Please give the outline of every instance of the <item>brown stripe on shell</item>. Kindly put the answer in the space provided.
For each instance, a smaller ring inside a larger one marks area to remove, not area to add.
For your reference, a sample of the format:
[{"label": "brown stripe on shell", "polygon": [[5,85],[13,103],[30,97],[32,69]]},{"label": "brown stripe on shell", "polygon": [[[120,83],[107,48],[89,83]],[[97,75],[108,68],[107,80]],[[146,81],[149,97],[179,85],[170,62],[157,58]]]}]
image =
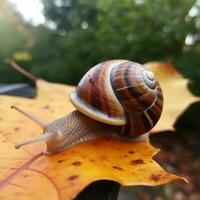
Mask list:
[{"label": "brown stripe on shell", "polygon": [[[134,87],[135,89],[134,85],[130,85],[125,78],[129,76],[128,72],[130,71],[128,69],[131,67],[130,62],[128,63],[124,63],[124,64],[114,68],[111,73],[111,81],[113,89],[116,95],[120,102],[123,106],[125,110],[129,112],[129,111],[133,110],[135,112],[139,112],[148,106],[146,101],[137,101],[137,98],[141,96],[142,94],[140,90],[139,89],[135,90]],[[137,82],[137,78],[135,78],[138,75],[136,74],[134,78],[136,81],[135,80],[135,84],[139,84]],[[122,75],[120,76],[119,74],[121,73]],[[133,103],[134,101],[135,103],[135,104]],[[138,106],[139,103],[139,108]]]},{"label": "brown stripe on shell", "polygon": [[[118,94],[120,95],[120,92],[121,90],[123,95],[123,91],[126,90],[128,91],[127,95],[128,97],[126,98],[129,98],[128,94],[130,94],[132,98],[132,96],[137,97],[141,95],[142,93],[141,94],[140,90],[135,90],[135,87],[133,87],[134,84],[130,85],[128,81],[129,77],[127,76],[130,76],[129,72],[132,67],[133,67],[133,63],[129,62],[125,62],[127,63],[122,63],[122,64],[113,68],[111,74],[111,79],[112,85],[115,90],[118,90]],[[136,79],[138,69],[136,68],[134,68],[134,72],[133,76],[136,82],[135,85],[138,85],[137,82],[138,79]],[[132,69],[131,71],[133,71]]]},{"label": "brown stripe on shell", "polygon": [[152,124],[148,117],[145,114],[145,112],[143,112],[137,115],[132,115],[130,114],[127,119],[128,121],[128,123],[124,126],[122,130],[122,134],[130,136],[137,136],[143,134],[147,132],[152,128]]},{"label": "brown stripe on shell", "polygon": [[[102,90],[100,90],[99,81],[100,83],[100,78],[103,73],[102,67],[104,64],[105,63],[100,63],[100,64],[96,66],[95,70],[93,70],[93,72],[88,75],[88,79],[87,83],[85,80],[84,84],[80,84],[77,88],[77,93],[81,99],[89,104],[92,108],[96,110],[100,110],[104,109],[104,105],[106,108],[106,106],[102,101]],[[101,79],[101,88],[105,88],[104,83]],[[105,93],[104,95],[106,95]]]},{"label": "brown stripe on shell", "polygon": [[[110,105],[108,99],[109,98],[107,93],[105,92],[106,93],[102,93],[104,92],[103,90],[99,90],[100,94],[99,96],[102,103],[102,108],[100,108],[98,109],[103,111],[104,112],[108,112],[106,113],[110,116],[112,115],[110,111],[111,111]],[[101,85],[102,83],[102,88],[106,88],[108,83],[107,84],[106,79],[103,78],[106,76],[107,71],[105,70],[108,65],[108,62],[107,62],[103,64],[106,66],[104,68],[99,75],[99,80],[98,85]]]},{"label": "brown stripe on shell", "polygon": [[163,102],[163,98],[162,93],[159,86],[157,86],[158,88],[158,95],[154,103],[150,108],[145,111],[135,115],[133,114],[129,114],[127,115],[127,119],[128,123],[122,128],[122,134],[128,135],[131,136],[135,136],[140,135],[149,131],[155,126],[159,119],[162,112]]},{"label": "brown stripe on shell", "polygon": [[149,115],[153,122],[154,126],[155,126],[157,122],[161,115],[163,107],[163,97],[162,92],[159,85],[158,86],[158,94],[157,98],[155,102],[152,106],[151,108],[150,108],[146,111],[148,115]]},{"label": "brown stripe on shell", "polygon": [[143,73],[146,69],[142,66],[136,63],[127,62],[113,68],[111,74],[111,83],[114,91],[117,97],[121,103],[126,113],[127,123],[122,129],[122,133],[130,136],[134,136],[143,134],[149,131],[157,122],[160,117],[162,110],[163,103],[162,94],[159,84],[152,89],[147,86],[143,79]]},{"label": "brown stripe on shell", "polygon": [[106,92],[104,92],[104,88],[106,87],[105,79],[104,78],[106,71],[103,69],[106,69],[101,67],[105,64],[103,63],[102,63],[98,65],[91,75],[90,80],[89,78],[89,82],[91,85],[90,95],[89,102],[90,100],[90,105],[95,109],[104,111],[106,110],[108,115],[110,114],[109,110],[110,110],[109,106],[108,101],[106,101],[108,97]]},{"label": "brown stripe on shell", "polygon": [[[103,65],[99,66],[99,73],[96,69],[95,72],[97,75],[98,82],[97,85],[99,86],[97,92],[98,90],[96,97],[101,103],[101,107],[100,107],[97,109],[104,113],[105,113],[109,116],[116,116],[117,113],[116,108],[116,104],[113,104],[110,97],[110,93],[107,92],[107,85],[111,83],[108,83],[107,80],[109,80],[109,74],[108,73],[109,66],[111,62],[112,61],[108,61],[103,63],[101,64]],[[108,78],[104,78],[107,77],[108,77]]]},{"label": "brown stripe on shell", "polygon": [[[157,93],[156,91],[152,91],[152,92],[145,93],[145,94],[137,98],[127,99],[126,97],[126,101],[122,96],[121,100],[127,112],[133,113],[137,113],[141,112],[152,105],[152,103],[156,98],[156,93]],[[145,100],[148,99],[148,101]],[[119,96],[120,98],[120,95]]]},{"label": "brown stripe on shell", "polygon": [[[99,64],[91,75],[91,79],[90,77],[89,82],[91,83],[91,87],[93,87],[93,90],[91,90],[90,97],[90,104],[93,108],[98,110],[102,110],[105,105],[105,107],[108,105],[104,104],[103,105],[102,98],[102,94],[100,89],[99,91],[99,84],[101,77],[102,73],[103,75],[103,69],[102,71],[101,66],[105,63],[100,63],[102,64]],[[101,81],[101,87],[104,88],[105,86],[104,87],[104,83],[105,82]],[[105,93],[104,95],[106,95]],[[96,84],[93,84],[94,83]]]},{"label": "brown stripe on shell", "polygon": [[[130,62],[127,62],[113,68],[111,74],[111,83],[114,91],[117,97],[123,106],[126,112],[130,113],[135,112],[133,113],[137,113],[141,112],[151,106],[152,102],[155,100],[157,93],[156,89],[154,90],[148,88],[142,78],[142,74],[145,69],[145,68],[138,64]],[[119,76],[121,72],[122,76]]]},{"label": "brown stripe on shell", "polygon": [[119,63],[119,59],[115,61],[107,61],[99,64],[92,68],[81,80],[76,89],[77,94],[80,99],[84,102],[87,107],[90,107],[95,110],[105,114],[109,116],[110,117],[123,117],[123,113],[120,109],[116,103],[116,97],[113,97],[113,93],[110,92],[107,85],[110,84],[110,76],[108,72],[109,72],[114,62]]}]

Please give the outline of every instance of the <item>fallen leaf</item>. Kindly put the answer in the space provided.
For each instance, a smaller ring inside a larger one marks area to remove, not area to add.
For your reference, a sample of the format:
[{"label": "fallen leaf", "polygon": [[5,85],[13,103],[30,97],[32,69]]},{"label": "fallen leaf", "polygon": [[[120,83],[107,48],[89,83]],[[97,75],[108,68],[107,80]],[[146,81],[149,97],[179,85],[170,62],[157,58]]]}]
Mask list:
[{"label": "fallen leaf", "polygon": [[[153,186],[158,185],[177,179],[178,177],[169,173],[164,171],[156,162],[152,160],[152,157],[158,150],[153,147],[149,144],[145,142],[140,142],[134,143],[116,140],[109,138],[104,138],[77,145],[61,153],[55,154],[51,156],[43,156],[41,157],[26,168],[19,174],[5,187],[1,190],[0,199],[16,199],[16,193],[19,200],[20,199],[30,199],[32,200],[40,198],[56,200],[59,199],[73,199],[82,189],[95,180],[113,180],[125,185],[146,185]],[[16,158],[19,154],[16,152],[13,156],[7,159],[0,159],[0,163],[1,169],[5,169],[1,173],[1,177],[10,174],[12,170],[17,169],[27,159],[28,159],[26,154],[20,158]],[[13,159],[19,162],[14,165]],[[33,155],[29,155],[30,159]],[[13,149],[12,145],[9,147]]]},{"label": "fallen leaf", "polygon": [[0,96],[0,170],[0,199],[30,199],[32,200],[40,198],[54,200],[62,200],[73,199],[81,190],[94,181],[104,179],[109,180],[113,180],[123,185],[149,185],[153,186],[163,184],[176,179],[181,178],[167,172],[158,165],[151,157],[159,151],[146,142],[130,142],[108,138],[103,138],[85,143],[80,144],[66,150],[64,152],[48,156],[41,154],[45,147],[45,143],[40,143],[24,146],[19,150],[14,149],[15,144],[27,138],[41,134],[42,129],[28,119],[13,110],[9,109],[11,105],[16,105],[48,121],[52,121],[69,113],[74,109],[68,98],[69,94],[74,88],[66,85],[47,82],[38,78],[37,83],[38,93],[36,99],[30,99],[18,97]]},{"label": "fallen leaf", "polygon": [[[149,144],[144,142],[132,143],[104,138],[75,146],[61,153],[50,156],[43,156],[35,161],[12,179],[10,183],[3,188],[0,193],[0,199],[16,199],[16,193],[19,199],[32,199],[45,198],[45,194],[48,194],[48,199],[72,199],[84,188],[93,181],[104,179],[110,180],[114,180],[124,185],[158,185],[179,178],[164,171],[156,162],[152,160],[152,156],[158,151]],[[73,88],[58,84],[54,84],[39,80],[38,83],[39,88],[37,99],[30,99],[15,97],[1,96],[0,99],[0,133],[1,137],[0,146],[0,180],[3,180],[22,165],[43,150],[46,146],[42,143],[28,145],[19,150],[14,150],[14,145],[28,137],[40,134],[42,130],[38,126],[18,113],[8,108],[13,104],[22,107],[41,117],[50,121],[55,119],[68,113],[74,109],[67,99],[64,94],[70,93]]]},{"label": "fallen leaf", "polygon": [[188,86],[189,80],[184,78],[170,63],[154,62],[150,62],[145,64],[144,65],[144,66],[153,72],[161,86],[162,92],[163,90],[164,104],[163,111],[161,117],[156,126],[152,129],[152,133],[161,131],[170,130],[174,130],[174,125],[177,119],[185,110],[189,105],[195,102],[200,100],[199,98],[194,96],[189,90],[187,86]]}]

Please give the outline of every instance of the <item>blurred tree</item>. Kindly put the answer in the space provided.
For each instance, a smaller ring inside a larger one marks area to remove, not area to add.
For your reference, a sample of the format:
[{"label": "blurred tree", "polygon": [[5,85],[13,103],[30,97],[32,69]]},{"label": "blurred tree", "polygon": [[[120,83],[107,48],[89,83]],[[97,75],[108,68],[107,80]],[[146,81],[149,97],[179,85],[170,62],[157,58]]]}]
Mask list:
[{"label": "blurred tree", "polygon": [[61,71],[66,68],[65,67],[66,63],[65,58],[65,51],[62,51],[62,46],[60,40],[60,36],[53,31],[42,25],[40,25],[36,27],[33,27],[32,32],[33,45],[31,49],[31,54],[33,58],[31,65],[31,72],[37,76],[53,81],[64,82],[65,78],[62,76],[66,74]]},{"label": "blurred tree", "polygon": [[20,76],[18,76],[10,69],[5,67],[5,60],[9,57],[13,57],[18,54],[22,51],[26,52],[31,45],[31,39],[29,35],[29,33],[28,26],[25,25],[20,15],[14,11],[13,10],[13,9],[7,1],[3,0],[1,0],[0,3],[0,70],[1,78],[0,82],[7,82],[9,79],[9,82],[15,82],[21,80]]},{"label": "blurred tree", "polygon": [[[56,28],[57,33],[62,36],[62,46],[67,55],[63,59],[66,64],[66,68],[70,68],[72,72],[76,73],[76,77],[71,76],[73,81],[78,81],[85,70],[102,60],[116,58],[122,58],[134,60],[140,62],[146,62],[152,60],[174,60],[181,67],[183,59],[185,64],[192,59],[195,65],[200,62],[198,58],[194,61],[192,58],[197,50],[196,49],[199,44],[200,35],[199,16],[199,11],[195,15],[190,13],[192,8],[197,11],[199,7],[195,0],[180,0],[176,1],[172,0],[157,0],[153,1],[147,0],[121,0],[120,2],[116,0],[96,0],[92,1],[86,0],[42,0],[44,5],[44,13],[49,23]],[[190,69],[187,68],[182,72],[191,77]],[[186,43],[189,36],[192,44],[188,45]]]},{"label": "blurred tree", "polygon": [[87,28],[89,24],[92,26],[96,23],[96,17],[98,13],[98,11],[97,4],[98,0],[89,1],[89,0],[42,0],[42,1],[45,7],[44,12],[44,13],[47,18],[47,20],[50,20],[57,29],[58,30],[63,34],[73,29]]},{"label": "blurred tree", "polygon": [[[32,61],[28,63],[24,62],[22,64],[26,66],[30,66],[32,72],[51,81],[56,81],[76,84],[84,73],[92,66],[99,62],[109,59],[120,58],[128,59],[143,63],[152,60],[171,60],[183,74],[193,80],[193,91],[200,92],[196,86],[199,82],[200,70],[198,66],[200,63],[199,55],[200,51],[200,4],[195,0],[157,0],[153,1],[147,0],[110,0],[42,0],[44,7],[44,12],[47,22],[46,24],[37,26],[25,25],[20,16],[14,12],[5,0],[2,0],[5,8],[5,4],[10,12],[15,13],[11,19],[17,19],[17,23],[7,19],[0,17],[0,38],[6,38],[0,44],[1,56],[5,57],[13,55],[19,59],[32,58]],[[3,8],[0,12],[5,12]],[[4,43],[7,41],[11,43]]]}]

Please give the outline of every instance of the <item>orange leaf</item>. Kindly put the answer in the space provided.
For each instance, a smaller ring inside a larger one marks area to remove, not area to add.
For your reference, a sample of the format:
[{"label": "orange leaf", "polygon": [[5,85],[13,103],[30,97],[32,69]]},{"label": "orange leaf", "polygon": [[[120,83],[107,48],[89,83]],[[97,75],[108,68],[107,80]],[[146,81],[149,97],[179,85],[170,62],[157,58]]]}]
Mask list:
[{"label": "orange leaf", "polygon": [[24,146],[19,150],[14,149],[15,144],[29,137],[41,134],[41,128],[20,114],[10,109],[10,105],[16,105],[46,120],[51,121],[63,116],[75,109],[68,99],[69,94],[74,88],[67,85],[51,83],[37,79],[38,94],[35,99],[29,99],[18,97],[0,96],[0,169],[0,199],[29,199],[33,200],[39,198],[56,200],[73,199],[81,190],[94,181],[103,179],[116,181],[124,185],[149,185],[153,186],[166,183],[173,180],[180,178],[167,172],[158,165],[151,157],[159,151],[146,142],[131,142],[108,138],[103,138],[74,146],[68,149],[63,152],[48,156],[40,154],[46,146],[42,143],[38,143],[30,145]]},{"label": "orange leaf", "polygon": [[167,130],[173,130],[174,128],[173,126],[178,117],[179,117],[190,104],[200,100],[200,99],[196,97],[191,94],[187,87],[189,81],[183,77],[182,76],[170,63],[153,62],[145,63],[145,67],[152,71],[155,75],[162,88],[164,99],[164,103],[163,112],[160,119],[157,124],[153,129],[152,132],[157,132]]}]

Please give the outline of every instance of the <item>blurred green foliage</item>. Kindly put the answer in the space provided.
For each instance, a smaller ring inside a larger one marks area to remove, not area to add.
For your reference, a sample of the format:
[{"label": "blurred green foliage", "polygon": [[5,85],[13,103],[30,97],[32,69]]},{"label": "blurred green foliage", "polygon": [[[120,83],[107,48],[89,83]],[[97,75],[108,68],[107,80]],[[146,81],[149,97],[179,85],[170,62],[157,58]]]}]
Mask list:
[{"label": "blurred green foliage", "polygon": [[[44,13],[47,21],[46,25],[33,26],[22,21],[19,14],[15,13],[11,18],[17,18],[18,22],[13,27],[13,21],[6,17],[0,16],[0,72],[6,75],[0,81],[3,82],[20,81],[20,80],[6,74],[12,74],[2,61],[6,58],[11,57],[17,54],[19,58],[28,58],[19,60],[21,65],[29,68],[28,70],[36,75],[51,81],[55,81],[64,82],[70,84],[76,84],[84,73],[91,67],[99,62],[109,59],[120,58],[128,59],[142,63],[154,60],[171,60],[175,65],[184,75],[192,80],[191,87],[193,92],[200,95],[200,89],[198,88],[200,73],[200,5],[194,0],[156,0],[152,1],[148,0],[92,0],[42,0],[44,7]],[[7,4],[8,10],[13,8]],[[21,55],[31,55],[24,57]]]}]

